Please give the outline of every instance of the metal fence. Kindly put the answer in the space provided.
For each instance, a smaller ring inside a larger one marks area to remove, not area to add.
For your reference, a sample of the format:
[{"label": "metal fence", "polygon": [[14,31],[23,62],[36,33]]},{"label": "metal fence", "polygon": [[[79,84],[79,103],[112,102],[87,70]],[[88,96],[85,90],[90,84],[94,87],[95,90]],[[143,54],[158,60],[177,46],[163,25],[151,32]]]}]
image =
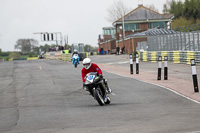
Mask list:
[{"label": "metal fence", "polygon": [[[200,31],[195,31],[191,32],[183,32],[168,34],[161,35],[147,36],[147,44],[148,48],[147,51],[200,51]],[[140,48],[142,44],[143,45],[145,46],[144,42],[138,45],[140,45]]]}]

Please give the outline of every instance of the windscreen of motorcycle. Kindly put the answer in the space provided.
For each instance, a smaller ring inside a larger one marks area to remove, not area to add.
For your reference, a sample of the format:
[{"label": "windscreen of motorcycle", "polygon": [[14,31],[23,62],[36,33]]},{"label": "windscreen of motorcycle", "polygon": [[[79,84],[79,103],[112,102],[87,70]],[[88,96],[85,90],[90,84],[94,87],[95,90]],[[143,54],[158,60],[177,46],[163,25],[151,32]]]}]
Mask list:
[{"label": "windscreen of motorcycle", "polygon": [[74,54],[73,57],[74,58],[76,59],[79,58],[78,54]]}]

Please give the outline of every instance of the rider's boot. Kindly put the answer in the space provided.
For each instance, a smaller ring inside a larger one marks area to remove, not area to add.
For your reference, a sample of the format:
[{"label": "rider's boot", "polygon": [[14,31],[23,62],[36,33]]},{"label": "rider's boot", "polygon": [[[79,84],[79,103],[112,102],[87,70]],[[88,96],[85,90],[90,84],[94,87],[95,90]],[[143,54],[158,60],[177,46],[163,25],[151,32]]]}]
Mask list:
[{"label": "rider's boot", "polygon": [[112,91],[109,87],[105,87],[108,88],[106,90],[109,95],[110,93],[111,95]]},{"label": "rider's boot", "polygon": [[104,81],[106,88],[106,92],[109,94],[113,93],[112,92],[112,90],[108,87],[107,80],[108,79],[104,79]]},{"label": "rider's boot", "polygon": [[109,88],[107,83],[105,83],[106,88],[106,92],[109,94],[113,93],[112,92],[112,89],[111,91],[110,86]]}]

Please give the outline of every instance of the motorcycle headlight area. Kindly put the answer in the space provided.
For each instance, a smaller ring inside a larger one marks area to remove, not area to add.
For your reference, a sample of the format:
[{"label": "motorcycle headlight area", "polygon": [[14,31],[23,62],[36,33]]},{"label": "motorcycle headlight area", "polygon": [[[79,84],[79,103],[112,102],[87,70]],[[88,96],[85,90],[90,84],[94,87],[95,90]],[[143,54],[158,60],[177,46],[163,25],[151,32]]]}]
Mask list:
[{"label": "motorcycle headlight area", "polygon": [[95,75],[90,75],[87,77],[87,81],[91,82],[92,83],[94,81]]}]

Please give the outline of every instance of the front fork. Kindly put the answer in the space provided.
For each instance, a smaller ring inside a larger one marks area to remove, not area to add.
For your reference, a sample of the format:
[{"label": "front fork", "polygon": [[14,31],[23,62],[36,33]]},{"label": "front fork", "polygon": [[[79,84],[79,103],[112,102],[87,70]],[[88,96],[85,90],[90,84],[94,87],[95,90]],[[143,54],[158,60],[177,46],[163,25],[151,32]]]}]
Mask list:
[{"label": "front fork", "polygon": [[77,62],[77,66],[79,64],[79,60],[77,59],[73,59],[73,61],[72,61],[75,66],[75,62]]},{"label": "front fork", "polygon": [[103,94],[103,98],[105,99],[107,94],[106,93],[106,84],[105,86],[104,81],[103,81],[99,84],[100,86],[100,88]]}]

